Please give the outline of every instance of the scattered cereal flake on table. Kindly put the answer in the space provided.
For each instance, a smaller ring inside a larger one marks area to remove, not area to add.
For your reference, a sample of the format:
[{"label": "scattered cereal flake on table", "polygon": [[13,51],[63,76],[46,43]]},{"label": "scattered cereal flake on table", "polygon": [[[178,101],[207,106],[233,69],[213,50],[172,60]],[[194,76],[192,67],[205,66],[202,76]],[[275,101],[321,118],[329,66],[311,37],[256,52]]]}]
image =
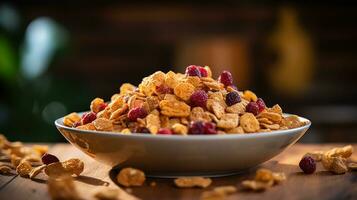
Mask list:
[{"label": "scattered cereal flake on table", "polygon": [[240,118],[240,124],[242,128],[243,128],[245,132],[250,133],[258,131],[260,128],[259,122],[258,121],[252,113],[244,113]]},{"label": "scattered cereal flake on table", "polygon": [[253,180],[246,180],[242,182],[242,184],[243,188],[248,189],[255,191],[260,191],[265,190],[273,186],[274,182],[275,181],[271,180],[268,182],[264,182]]},{"label": "scattered cereal flake on table", "polygon": [[347,166],[346,165],[346,159],[339,157],[333,157],[332,162],[330,167],[330,171],[336,174],[343,174],[347,172],[348,170]]},{"label": "scattered cereal flake on table", "polygon": [[209,178],[199,177],[181,177],[176,179],[175,178],[174,182],[177,187],[187,188],[190,187],[198,187],[205,188],[209,186],[212,182],[213,181]]},{"label": "scattered cereal flake on table", "polygon": [[334,148],[325,152],[324,154],[331,157],[336,157],[340,156],[344,158],[347,158],[351,156],[353,152],[353,148],[352,145],[348,145],[343,147]]},{"label": "scattered cereal flake on table", "polygon": [[320,162],[322,159],[322,157],[324,153],[323,151],[312,151],[314,152],[309,152],[304,155],[303,157],[308,157],[308,156],[314,159],[315,162]]},{"label": "scattered cereal flake on table", "polygon": [[16,168],[16,172],[22,177],[28,177],[31,171],[32,171],[32,167],[30,163],[26,161],[21,161],[19,165]]},{"label": "scattered cereal flake on table", "polygon": [[8,165],[2,164],[0,164],[0,174],[10,174],[11,170],[12,172],[12,167]]},{"label": "scattered cereal flake on table", "polygon": [[122,185],[127,187],[134,186],[142,186],[145,181],[145,176],[144,172],[138,169],[132,168],[125,168],[121,170],[117,176],[117,179],[118,183]]},{"label": "scattered cereal flake on table", "polygon": [[72,177],[70,176],[60,176],[62,177],[52,178],[50,177],[48,180],[48,190],[50,195],[53,200],[65,200],[63,199],[70,200],[81,200],[80,196],[77,191],[75,184]]},{"label": "scattered cereal flake on table", "polygon": [[236,192],[237,190],[235,186],[218,186],[220,187],[215,187],[214,189],[210,191],[206,191],[202,193],[200,199],[203,200],[224,200],[227,196]]},{"label": "scattered cereal flake on table", "polygon": [[46,165],[40,165],[40,166],[33,168],[29,174],[29,178],[32,179],[34,178],[46,168]]},{"label": "scattered cereal flake on table", "polygon": [[84,165],[83,161],[82,161],[78,159],[75,158],[67,160],[63,162],[62,163],[62,164],[65,170],[69,172],[78,176],[82,173],[84,169]]},{"label": "scattered cereal flake on table", "polygon": [[137,200],[138,198],[134,196],[129,194],[122,190],[117,188],[113,188],[103,187],[94,192],[94,198],[100,200]]}]

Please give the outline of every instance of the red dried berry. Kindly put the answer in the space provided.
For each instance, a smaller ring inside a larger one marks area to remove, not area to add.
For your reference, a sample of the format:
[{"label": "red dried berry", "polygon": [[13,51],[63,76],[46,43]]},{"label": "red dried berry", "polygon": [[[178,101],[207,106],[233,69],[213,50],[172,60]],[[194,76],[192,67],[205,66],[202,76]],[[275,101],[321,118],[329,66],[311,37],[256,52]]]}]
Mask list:
[{"label": "red dried berry", "polygon": [[51,154],[45,153],[41,158],[43,164],[48,165],[52,163],[59,162],[59,160],[56,156]]},{"label": "red dried berry", "polygon": [[299,161],[299,166],[301,169],[305,174],[311,174],[315,172],[316,168],[316,164],[313,158],[309,156],[305,156],[307,157],[302,158],[300,162]]},{"label": "red dried berry", "polygon": [[173,94],[173,89],[168,86],[164,84],[160,84],[162,85],[156,86],[156,92],[159,94]]},{"label": "red dried berry", "polygon": [[82,125],[81,122],[82,121],[77,121],[79,122],[75,122],[73,125],[74,129],[75,128],[79,126]]},{"label": "red dried berry", "polygon": [[105,109],[108,105],[107,103],[101,103],[98,108],[99,111],[97,112],[99,112]]},{"label": "red dried berry", "polygon": [[207,77],[208,75],[208,74],[207,70],[203,67],[200,66],[198,67],[201,75],[201,77]]},{"label": "red dried berry", "polygon": [[207,93],[203,90],[198,90],[196,91],[192,94],[190,98],[190,102],[192,106],[199,106],[205,108],[206,106],[206,104],[208,97]]},{"label": "red dried berry", "polygon": [[232,74],[228,71],[223,71],[219,77],[218,80],[220,82],[226,86],[230,86],[233,85],[233,78]]},{"label": "red dried berry", "polygon": [[229,92],[226,96],[226,104],[229,106],[233,105],[237,103],[241,102],[241,99],[238,93],[239,92]]},{"label": "red dried berry", "polygon": [[134,107],[136,108],[132,108],[128,113],[128,117],[130,121],[135,121],[139,118],[145,118],[147,115],[147,111],[142,107]]},{"label": "red dried berry", "polygon": [[257,103],[255,102],[251,102],[247,104],[246,108],[246,112],[249,112],[255,115],[257,115],[259,112],[259,107]]},{"label": "red dried berry", "polygon": [[259,112],[262,112],[266,107],[265,102],[262,100],[264,99],[258,98],[256,102],[259,108]]},{"label": "red dried berry", "polygon": [[93,112],[89,112],[82,115],[81,123],[82,122],[81,124],[83,125],[93,122],[96,118],[96,114]]},{"label": "red dried berry", "polygon": [[197,122],[192,122],[189,124],[189,128],[188,133],[193,135],[206,134],[217,134],[216,127],[215,123],[209,122],[195,121]]},{"label": "red dried berry", "polygon": [[217,134],[216,127],[216,125],[214,123],[210,122],[205,122],[203,123],[204,129],[204,134]]},{"label": "red dried berry", "polygon": [[171,129],[167,128],[160,128],[157,133],[157,134],[168,135],[172,135],[173,133]]},{"label": "red dried berry", "polygon": [[201,75],[200,71],[199,66],[193,65],[191,65],[187,67],[185,73],[185,74],[189,76],[196,76],[201,77]]},{"label": "red dried berry", "polygon": [[189,134],[197,135],[199,134],[203,134],[205,130],[203,123],[204,122],[198,121],[194,122],[191,122],[189,125],[188,135]]}]

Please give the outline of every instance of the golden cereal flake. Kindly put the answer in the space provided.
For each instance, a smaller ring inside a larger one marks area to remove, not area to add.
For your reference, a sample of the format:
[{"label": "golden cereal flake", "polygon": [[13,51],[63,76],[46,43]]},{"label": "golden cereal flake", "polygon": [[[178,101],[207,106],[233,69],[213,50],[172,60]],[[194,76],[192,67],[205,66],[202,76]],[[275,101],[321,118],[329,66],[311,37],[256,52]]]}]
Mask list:
[{"label": "golden cereal flake", "polygon": [[76,127],[77,129],[84,130],[96,130],[96,129],[93,123],[90,123]]},{"label": "golden cereal flake", "polygon": [[154,96],[151,96],[146,98],[146,102],[148,105],[148,112],[150,112],[158,108],[159,106],[159,101],[158,97]]},{"label": "golden cereal flake", "polygon": [[212,77],[212,72],[209,66],[204,66],[204,68],[207,72],[207,77]]},{"label": "golden cereal flake", "polygon": [[201,79],[197,76],[189,76],[184,79],[182,80],[185,82],[191,84],[196,88],[202,88],[203,85],[202,84]]},{"label": "golden cereal flake", "polygon": [[169,117],[186,117],[190,115],[190,106],[183,102],[175,100],[162,100],[159,105],[161,110],[161,114],[165,115]]},{"label": "golden cereal flake", "polygon": [[244,131],[242,127],[240,126],[238,127],[236,127],[232,129],[227,130],[227,133],[232,134],[244,134]]},{"label": "golden cereal flake", "polygon": [[125,83],[121,85],[120,90],[120,95],[124,95],[130,93],[130,92],[134,92],[136,89],[137,88],[133,85],[129,83]]},{"label": "golden cereal flake", "polygon": [[244,113],[240,118],[240,124],[244,131],[248,133],[252,133],[258,131],[260,128],[259,122],[258,121],[252,113]]},{"label": "golden cereal flake", "polygon": [[242,98],[243,98],[248,101],[250,101],[248,102],[255,101],[253,102],[257,101],[258,98],[257,98],[256,94],[249,90],[247,90],[243,92],[243,94]]},{"label": "golden cereal flake", "polygon": [[16,171],[21,177],[25,177],[29,176],[30,173],[32,169],[32,167],[30,163],[26,161],[21,161],[19,165],[16,167]]},{"label": "golden cereal flake", "polygon": [[33,168],[29,174],[29,178],[32,179],[34,178],[46,168],[46,165],[40,165],[40,166]]},{"label": "golden cereal flake", "polygon": [[123,106],[119,108],[113,112],[111,114],[109,119],[113,120],[117,120],[121,115],[125,114],[128,109],[129,109],[129,105],[126,103],[122,105]]},{"label": "golden cereal flake", "polygon": [[187,188],[192,187],[198,187],[205,188],[209,186],[212,182],[213,181],[209,178],[199,177],[181,177],[176,179],[175,178],[174,182],[177,187]]},{"label": "golden cereal flake", "polygon": [[334,157],[331,164],[330,168],[330,172],[331,171],[336,174],[343,174],[347,172],[348,170],[347,166],[346,165],[346,159],[339,157]]},{"label": "golden cereal flake", "polygon": [[73,127],[74,123],[75,123],[81,120],[81,118],[77,113],[73,112],[74,113],[71,113],[64,117],[63,122],[64,125],[69,127]]},{"label": "golden cereal flake", "polygon": [[119,109],[123,107],[124,103],[125,103],[124,98],[123,96],[119,96],[119,97],[110,102],[108,106],[110,110],[111,114],[112,113]]},{"label": "golden cereal flake", "polygon": [[187,135],[188,131],[187,125],[186,127],[185,125],[178,123],[177,123],[172,126],[172,130],[173,130],[175,134],[183,135]]},{"label": "golden cereal flake", "polygon": [[241,102],[235,104],[231,106],[229,106],[226,108],[226,112],[230,113],[243,114],[245,112],[247,104],[250,103],[247,100],[243,99],[242,98]]},{"label": "golden cereal flake", "polygon": [[78,176],[82,173],[84,169],[84,165],[83,161],[82,161],[78,159],[75,158],[67,160],[63,162],[62,163],[62,164],[65,170],[71,173],[72,174],[74,174]]},{"label": "golden cereal flake", "polygon": [[125,168],[121,170],[117,176],[117,181],[122,185],[127,187],[134,186],[142,186],[145,181],[145,175],[143,171],[133,168]]},{"label": "golden cereal flake", "polygon": [[260,123],[260,126],[264,128],[264,129],[277,130],[280,128],[279,124],[270,124]]},{"label": "golden cereal flake", "polygon": [[282,109],[278,104],[274,105],[272,108],[268,108],[267,111],[269,112],[273,112],[278,114],[281,115],[283,114]]},{"label": "golden cereal flake", "polygon": [[215,187],[214,189],[210,191],[206,191],[201,194],[200,200],[222,200],[226,199],[227,196],[236,192],[237,190],[235,186],[218,186],[220,187]]},{"label": "golden cereal flake", "polygon": [[192,84],[183,82],[184,83],[179,83],[174,89],[174,94],[185,101],[188,101],[195,90],[195,88]]},{"label": "golden cereal flake", "polygon": [[347,165],[350,170],[357,170],[357,163],[351,163],[353,162],[349,163],[347,164],[349,165]]},{"label": "golden cereal flake", "polygon": [[220,120],[218,121],[217,126],[217,127],[226,129],[230,129],[234,128],[238,126],[239,118],[238,114],[228,113],[227,114],[223,114]]},{"label": "golden cereal flake", "polygon": [[12,170],[12,166],[4,164],[0,164],[0,174],[10,174],[11,170]]},{"label": "golden cereal flake", "polygon": [[114,128],[112,121],[108,119],[102,118],[98,118],[92,122],[96,129],[96,130],[103,131],[112,131]]},{"label": "golden cereal flake", "polygon": [[171,88],[175,88],[180,82],[181,81],[179,76],[175,73],[171,71],[170,71],[166,73],[165,78],[165,84]]},{"label": "golden cereal flake", "polygon": [[205,112],[203,108],[199,107],[196,107],[192,108],[190,115],[190,121],[199,121],[210,122],[211,120],[211,119],[208,113]]},{"label": "golden cereal flake", "polygon": [[300,127],[300,126],[304,125],[304,123],[300,121],[298,117],[295,115],[290,115],[292,116],[285,117],[281,120],[281,124],[282,126],[286,126],[288,129]]},{"label": "golden cereal flake", "polygon": [[152,93],[153,95],[155,91],[157,86],[161,85],[165,83],[165,79],[166,75],[163,72],[159,71],[158,71],[148,77],[144,78],[139,87],[140,92],[141,92],[147,96],[152,96]]},{"label": "golden cereal flake", "polygon": [[123,134],[130,135],[131,133],[130,129],[129,128],[125,128],[121,130],[120,133]]},{"label": "golden cereal flake", "polygon": [[272,125],[273,123],[273,122],[266,118],[258,118],[257,121],[258,119],[259,123],[264,123],[265,124]]},{"label": "golden cereal flake", "polygon": [[51,199],[56,200],[65,200],[63,199],[70,200],[79,200],[81,199],[78,193],[74,182],[72,177],[68,176],[62,176],[58,178],[52,178],[50,177],[48,181],[48,191],[51,197]]},{"label": "golden cereal flake", "polygon": [[281,172],[273,172],[273,178],[275,183],[279,183],[286,180],[287,179],[285,173]]},{"label": "golden cereal flake", "polygon": [[149,114],[148,116],[147,114],[146,121],[146,129],[147,127],[152,134],[156,134],[158,131],[160,127],[160,119],[158,115],[153,114]]},{"label": "golden cereal flake", "polygon": [[325,152],[324,154],[331,157],[337,157],[339,156],[344,158],[348,158],[352,155],[353,151],[353,149],[352,145],[347,145],[347,146],[336,148],[334,148]]},{"label": "golden cereal flake", "polygon": [[[225,108],[220,102],[210,99],[208,99],[207,104],[210,104],[211,105],[210,108],[218,119],[220,119],[225,113]],[[210,102],[213,101],[212,103]]]},{"label": "golden cereal flake", "polygon": [[314,159],[315,162],[320,162],[322,159],[322,157],[324,153],[323,151],[312,151],[314,152],[309,152],[304,155],[303,157],[308,157],[308,156]]},{"label": "golden cereal flake", "polygon": [[111,111],[109,110],[111,110],[109,106],[108,105],[105,109],[97,113],[97,118],[104,118],[109,119],[111,115]]},{"label": "golden cereal flake", "polygon": [[268,182],[272,180],[274,180],[273,173],[271,170],[265,169],[259,169],[256,171],[255,180],[257,181]]},{"label": "golden cereal flake", "polygon": [[104,100],[100,98],[95,98],[95,99],[91,101],[90,108],[92,112],[97,113],[100,111],[101,107],[104,103]]},{"label": "golden cereal flake", "polygon": [[275,123],[280,123],[282,119],[282,116],[279,114],[272,112],[262,112],[256,117],[259,118],[265,118]]},{"label": "golden cereal flake", "polygon": [[274,182],[273,180],[267,181],[269,182],[264,182],[253,180],[246,180],[242,182],[242,185],[244,189],[246,189],[256,191],[260,191],[265,190],[273,186]]}]

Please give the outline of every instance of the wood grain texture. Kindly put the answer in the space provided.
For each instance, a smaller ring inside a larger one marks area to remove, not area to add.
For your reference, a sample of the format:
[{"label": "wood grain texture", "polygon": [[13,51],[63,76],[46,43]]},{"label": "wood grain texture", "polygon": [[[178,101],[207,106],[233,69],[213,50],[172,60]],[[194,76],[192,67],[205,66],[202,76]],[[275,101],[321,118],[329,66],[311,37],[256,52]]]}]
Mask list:
[{"label": "wood grain texture", "polygon": [[[341,175],[334,175],[324,170],[319,163],[317,173],[310,175],[306,175],[301,172],[297,165],[302,155],[309,151],[318,150],[324,150],[338,146],[344,146],[341,144],[307,145],[297,144],[272,160],[266,162],[260,166],[274,171],[285,172],[288,177],[286,181],[264,192],[257,193],[244,191],[239,184],[243,180],[252,178],[257,167],[237,175],[219,178],[213,178],[213,184],[209,187],[205,189],[183,189],[175,187],[172,179],[168,179],[148,178],[144,186],[140,187],[131,188],[132,194],[142,199],[199,199],[200,194],[204,191],[211,189],[217,186],[228,185],[233,185],[238,188],[238,192],[228,197],[228,199],[357,199],[357,176],[356,172],[351,172]],[[50,152],[57,155],[62,160],[70,158],[81,158],[85,163],[85,169],[82,175],[75,180],[77,188],[82,195],[84,199],[93,199],[93,193],[101,187],[117,187],[115,179],[116,171],[107,166],[98,163],[68,144],[57,144],[50,147]],[[46,182],[47,178],[45,174],[41,174],[34,180],[27,179],[17,176],[0,176],[0,199],[50,199],[47,190]],[[351,159],[357,161],[357,155],[355,152]],[[155,187],[149,186],[153,180],[157,184]],[[353,146],[357,150],[357,143]]]}]

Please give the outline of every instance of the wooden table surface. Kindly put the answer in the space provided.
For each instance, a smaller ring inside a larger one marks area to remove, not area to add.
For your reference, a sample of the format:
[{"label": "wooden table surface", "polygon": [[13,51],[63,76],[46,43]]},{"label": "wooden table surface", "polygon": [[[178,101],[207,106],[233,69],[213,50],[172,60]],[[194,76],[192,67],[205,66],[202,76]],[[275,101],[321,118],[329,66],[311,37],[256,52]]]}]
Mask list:
[{"label": "wooden table surface", "polygon": [[[357,172],[348,172],[342,175],[334,175],[324,170],[319,162],[317,172],[311,175],[306,175],[301,172],[298,166],[299,159],[308,151],[321,150],[326,150],[330,148],[345,145],[343,144],[296,144],[278,156],[260,166],[266,168],[279,172],[285,172],[287,176],[287,180],[281,184],[273,187],[264,192],[248,192],[241,189],[240,182],[253,177],[256,168],[239,175],[217,178],[212,178],[213,182],[211,186],[205,189],[194,188],[190,189],[185,189],[174,187],[172,179],[168,179],[148,178],[144,186],[128,189],[122,188],[128,191],[133,195],[141,199],[199,199],[201,193],[206,190],[209,190],[217,186],[228,185],[233,185],[238,188],[238,192],[230,196],[226,199],[357,199]],[[99,163],[87,156],[68,144],[55,144],[50,146],[50,152],[56,155],[62,160],[73,158],[79,158],[83,160],[85,164],[85,169],[81,176],[75,179],[76,187],[82,195],[84,199],[92,199],[93,192],[102,187],[118,187],[115,182],[115,172],[111,171],[111,168]],[[0,199],[17,200],[25,199],[34,200],[50,199],[47,189],[46,181],[47,179],[46,175],[41,174],[34,180],[32,180],[15,175],[0,175]],[[350,159],[357,161],[357,153],[354,153]],[[154,187],[149,185],[153,180],[158,184]],[[354,144],[354,149],[357,150],[357,144]]]}]

